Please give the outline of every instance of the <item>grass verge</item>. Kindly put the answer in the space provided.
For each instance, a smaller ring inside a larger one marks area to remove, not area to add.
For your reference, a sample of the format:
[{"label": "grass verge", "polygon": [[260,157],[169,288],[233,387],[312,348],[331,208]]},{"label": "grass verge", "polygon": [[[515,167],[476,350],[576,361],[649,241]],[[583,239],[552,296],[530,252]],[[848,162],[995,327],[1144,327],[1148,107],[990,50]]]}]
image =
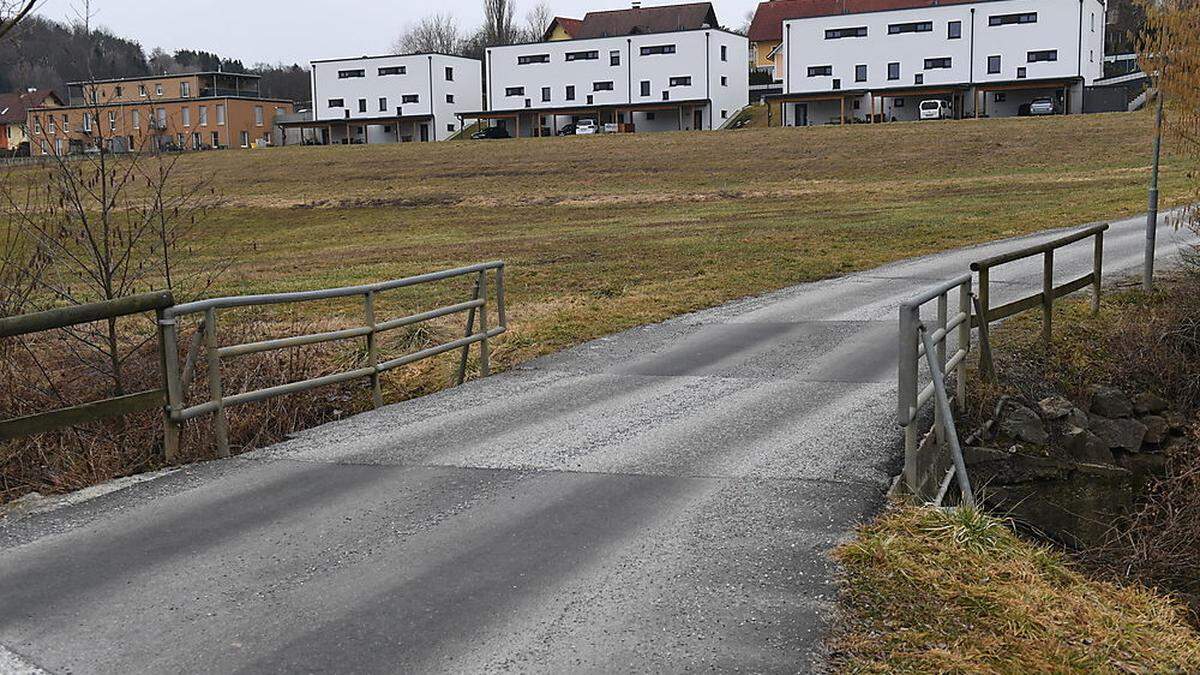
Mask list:
[{"label": "grass verge", "polygon": [[946,511],[896,507],[859,531],[857,540],[840,548],[835,555],[843,567],[842,622],[832,641],[831,665],[836,672],[1003,673],[1032,672],[1200,672],[1200,635],[1186,623],[1182,606],[1139,587],[1124,587],[1085,578],[1054,551],[1019,539],[1002,521],[971,510]]}]

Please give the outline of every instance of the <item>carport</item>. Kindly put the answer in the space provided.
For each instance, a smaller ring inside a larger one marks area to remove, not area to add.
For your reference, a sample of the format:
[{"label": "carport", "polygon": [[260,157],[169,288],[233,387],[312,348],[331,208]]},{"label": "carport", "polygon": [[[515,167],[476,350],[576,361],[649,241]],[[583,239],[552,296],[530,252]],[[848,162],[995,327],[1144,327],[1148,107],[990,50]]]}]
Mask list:
[{"label": "carport", "polygon": [[[371,137],[370,128],[376,126],[387,128],[394,127],[394,132],[387,134],[386,141],[377,133],[375,137],[380,142],[402,142],[415,139],[426,141],[433,140],[430,133],[434,116],[426,114],[421,115],[398,115],[364,118],[348,118],[337,120],[301,120],[276,122],[282,130],[298,129],[303,140],[306,130],[312,130],[322,146],[333,144],[336,133],[341,131],[341,139],[338,143],[350,143],[360,134],[364,143],[370,142]],[[412,134],[404,135],[405,126]]]},{"label": "carport", "polygon": [[[779,103],[779,126],[808,126],[810,120],[818,118],[810,109],[821,104],[835,104],[837,109],[837,117],[843,125],[847,119],[847,101],[852,101],[867,94],[867,90],[845,90],[847,91],[813,93],[809,94],[781,94],[764,96],[764,100],[767,102],[768,126],[772,126],[774,117],[772,103]],[[788,111],[790,105],[792,112],[790,125]]]},{"label": "carport", "polygon": [[[892,89],[875,92],[868,92],[870,115],[868,119],[872,121],[904,120],[911,121],[920,119],[919,102],[930,99],[949,100],[953,106],[955,119],[963,118],[965,100],[969,98],[967,87],[915,87],[900,89]],[[896,109],[902,107],[906,109],[902,114],[896,115]],[[892,116],[888,116],[889,102],[891,103]],[[912,106],[908,105],[909,98],[913,101]]]},{"label": "carport", "polygon": [[[1012,102],[994,100],[996,94],[1004,94],[1006,99],[1009,94],[1016,92],[1025,92],[1031,100],[1047,94],[1053,97],[1061,93],[1062,107],[1062,115],[1070,114],[1072,99],[1070,90],[1081,82],[1076,78],[1067,79],[1029,80],[1021,80],[998,83],[979,84],[976,88],[975,112],[977,116],[989,115],[989,108],[994,109],[1000,108],[994,104],[1004,103],[1010,104],[999,109],[1005,109],[1011,114]],[[994,99],[989,101],[989,95]]]},{"label": "carport", "polygon": [[[707,99],[689,99],[691,100],[596,105],[588,106],[532,107],[516,110],[504,110],[461,112],[456,114],[460,120],[469,119],[490,122],[511,120],[514,126],[513,133],[514,137],[522,137],[524,131],[530,131],[529,136],[557,135],[560,128],[560,117],[595,119],[598,125],[610,123],[634,123],[635,112],[656,116],[660,112],[674,113],[668,117],[674,124],[666,122],[655,125],[656,130],[679,130],[703,128],[705,124],[714,126],[711,116],[711,102]],[[542,124],[542,117],[548,118],[548,124]],[[633,131],[638,131],[636,123]],[[550,132],[543,135],[543,130]]]}]

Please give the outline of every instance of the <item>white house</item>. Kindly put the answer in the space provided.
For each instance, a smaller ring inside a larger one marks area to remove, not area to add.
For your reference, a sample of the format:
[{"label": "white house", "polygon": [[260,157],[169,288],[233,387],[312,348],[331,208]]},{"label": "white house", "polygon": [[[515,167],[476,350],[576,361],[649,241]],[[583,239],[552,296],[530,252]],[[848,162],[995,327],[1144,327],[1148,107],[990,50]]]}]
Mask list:
[{"label": "white house", "polygon": [[482,107],[481,63],[477,60],[442,54],[414,54],[319,60],[311,62],[313,105],[312,120],[286,123],[315,131],[319,143],[378,143],[447,140],[460,129],[460,113]]},{"label": "white house", "polygon": [[490,48],[486,55],[488,109],[474,115],[506,127],[514,136],[555,135],[563,125],[582,119],[593,119],[602,124],[616,124],[633,131],[718,129],[748,103],[747,39],[719,28],[710,2],[588,13],[571,38]]},{"label": "white house", "polygon": [[939,99],[952,102],[957,115],[1015,116],[1035,98],[1053,98],[1064,113],[1082,112],[1086,87],[1102,77],[1106,8],[1104,0],[893,0],[864,6],[905,6],[881,11],[835,12],[815,6],[810,15],[783,21],[783,93],[771,98],[782,103],[782,123],[790,125],[824,124],[832,121],[917,119],[920,100]]}]

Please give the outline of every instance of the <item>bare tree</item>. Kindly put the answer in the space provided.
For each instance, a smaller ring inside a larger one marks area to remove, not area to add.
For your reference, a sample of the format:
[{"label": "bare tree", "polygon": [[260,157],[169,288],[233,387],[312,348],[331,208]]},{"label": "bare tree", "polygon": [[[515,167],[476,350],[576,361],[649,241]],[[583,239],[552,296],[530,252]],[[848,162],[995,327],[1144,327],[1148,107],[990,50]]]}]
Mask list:
[{"label": "bare tree", "polygon": [[521,40],[521,32],[516,26],[514,19],[514,0],[484,0],[484,11],[485,17],[484,24],[481,30],[481,36],[485,46],[495,46],[512,44]]},{"label": "bare tree", "polygon": [[424,17],[406,27],[393,44],[393,48],[396,53],[435,53],[458,54],[464,39],[453,15],[439,13]]},{"label": "bare tree", "polygon": [[25,18],[31,13],[36,4],[36,0],[0,0],[0,40],[21,22]]},{"label": "bare tree", "polygon": [[555,16],[553,11],[549,4],[546,0],[542,0],[528,11],[525,18],[527,37],[528,41],[540,41],[544,36]]}]

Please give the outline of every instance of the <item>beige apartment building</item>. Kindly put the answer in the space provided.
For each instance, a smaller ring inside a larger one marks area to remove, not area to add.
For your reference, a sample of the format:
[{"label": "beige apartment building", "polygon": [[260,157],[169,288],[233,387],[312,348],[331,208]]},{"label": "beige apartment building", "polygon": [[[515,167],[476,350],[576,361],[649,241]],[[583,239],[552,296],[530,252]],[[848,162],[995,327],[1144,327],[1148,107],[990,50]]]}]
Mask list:
[{"label": "beige apartment building", "polygon": [[203,72],[73,83],[69,83],[69,104],[59,107],[40,107],[29,110],[27,126],[31,139],[31,154],[67,154],[96,151],[101,146],[112,152],[264,147],[271,144],[277,118],[294,112],[294,103],[286,100],[263,98],[259,93],[259,76],[236,73]]}]

